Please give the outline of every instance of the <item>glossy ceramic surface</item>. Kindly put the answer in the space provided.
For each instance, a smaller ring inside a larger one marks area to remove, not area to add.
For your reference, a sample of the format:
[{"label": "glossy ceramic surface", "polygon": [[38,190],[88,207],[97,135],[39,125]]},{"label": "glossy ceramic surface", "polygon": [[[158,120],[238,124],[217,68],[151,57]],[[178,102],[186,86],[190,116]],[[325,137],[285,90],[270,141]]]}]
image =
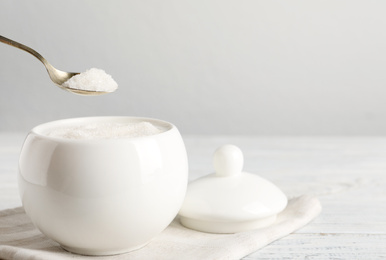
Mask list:
[{"label": "glossy ceramic surface", "polygon": [[[77,118],[52,122],[35,127],[27,136],[20,155],[19,189],[25,211],[39,230],[69,251],[87,255],[107,255],[127,252],[142,247],[165,228],[173,220],[181,206],[186,191],[188,167],[186,153],[183,141],[175,125],[160,120],[125,117],[95,117],[93,118]],[[68,123],[119,122],[128,122],[146,120],[164,129],[163,133],[145,137],[96,140],[71,140],[46,136],[45,132],[52,128],[59,127]]]},{"label": "glossy ceramic surface", "polygon": [[185,200],[183,205],[179,213],[181,222],[184,226],[201,231],[215,233],[233,233],[265,227],[273,223],[276,219],[276,215],[286,207],[287,203],[287,199],[283,192],[272,183],[252,173],[242,172],[243,162],[243,155],[240,149],[233,145],[224,145],[217,150],[214,155],[214,161],[215,173],[209,175],[199,179],[189,184]]}]

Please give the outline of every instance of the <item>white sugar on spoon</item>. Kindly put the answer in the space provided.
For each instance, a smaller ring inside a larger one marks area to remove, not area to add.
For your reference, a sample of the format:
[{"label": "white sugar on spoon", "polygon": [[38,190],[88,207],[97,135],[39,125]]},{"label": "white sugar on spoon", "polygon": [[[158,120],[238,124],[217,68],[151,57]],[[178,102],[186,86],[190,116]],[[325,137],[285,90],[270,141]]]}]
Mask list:
[{"label": "white sugar on spoon", "polygon": [[63,87],[71,89],[100,92],[114,92],[118,87],[118,85],[111,76],[112,75],[107,74],[104,70],[95,68],[91,68],[91,69],[76,75],[72,77],[68,80],[62,84]]}]

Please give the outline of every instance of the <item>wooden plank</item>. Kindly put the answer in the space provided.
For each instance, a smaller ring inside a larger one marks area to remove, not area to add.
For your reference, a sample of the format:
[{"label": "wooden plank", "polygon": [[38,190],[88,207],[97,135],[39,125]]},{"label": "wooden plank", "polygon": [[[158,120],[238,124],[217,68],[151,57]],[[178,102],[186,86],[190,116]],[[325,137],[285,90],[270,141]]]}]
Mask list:
[{"label": "wooden plank", "polygon": [[382,235],[373,234],[369,235],[365,234],[338,234],[321,233],[317,234],[293,234],[272,243],[268,246],[244,258],[245,260],[260,259],[343,259],[361,259],[365,260],[376,259],[384,259],[386,256],[386,235],[382,234]]}]

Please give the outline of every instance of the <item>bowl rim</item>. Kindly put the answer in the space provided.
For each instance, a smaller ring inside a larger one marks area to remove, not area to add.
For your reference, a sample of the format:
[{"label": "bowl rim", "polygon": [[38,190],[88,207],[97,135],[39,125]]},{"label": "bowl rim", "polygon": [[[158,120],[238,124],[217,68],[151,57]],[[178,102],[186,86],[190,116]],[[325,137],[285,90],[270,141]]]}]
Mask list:
[{"label": "bowl rim", "polygon": [[[172,131],[173,130],[177,130],[176,126],[169,122],[160,119],[144,117],[128,116],[91,116],[89,117],[78,117],[68,118],[51,121],[37,125],[30,130],[29,134],[33,134],[40,137],[44,139],[52,140],[57,142],[74,143],[89,143],[110,142],[128,140],[138,140],[152,138],[164,135]],[[144,121],[149,122],[162,129],[160,133],[149,135],[140,136],[134,137],[115,137],[111,138],[79,139],[74,139],[62,137],[54,136],[50,136],[44,133],[50,129],[55,128],[59,126],[71,125],[82,122],[82,123],[86,122],[119,122],[126,121],[140,122]]]}]

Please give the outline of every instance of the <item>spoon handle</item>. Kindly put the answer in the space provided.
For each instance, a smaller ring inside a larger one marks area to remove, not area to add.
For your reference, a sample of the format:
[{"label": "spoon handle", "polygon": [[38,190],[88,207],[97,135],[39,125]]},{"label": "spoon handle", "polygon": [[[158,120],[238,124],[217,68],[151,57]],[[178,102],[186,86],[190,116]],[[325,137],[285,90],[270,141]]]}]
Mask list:
[{"label": "spoon handle", "polygon": [[49,66],[51,66],[45,58],[37,52],[31,48],[22,44],[7,38],[1,35],[0,36],[0,42],[2,42],[11,46],[18,48],[27,52],[31,54],[41,61],[46,67]]}]

